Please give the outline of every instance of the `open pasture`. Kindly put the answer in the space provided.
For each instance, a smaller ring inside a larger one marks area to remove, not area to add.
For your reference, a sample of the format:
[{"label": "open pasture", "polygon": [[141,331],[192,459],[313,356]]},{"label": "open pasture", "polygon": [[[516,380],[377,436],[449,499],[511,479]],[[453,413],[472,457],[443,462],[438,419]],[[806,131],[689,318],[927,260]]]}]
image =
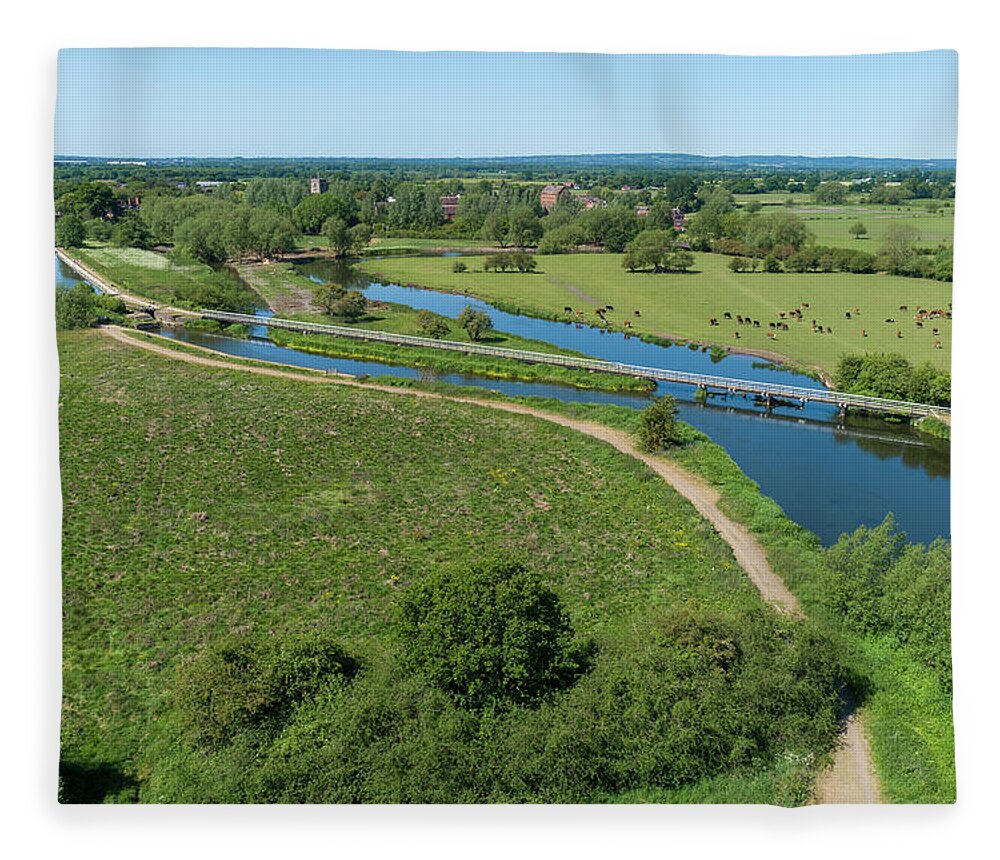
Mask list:
[{"label": "open pasture", "polygon": [[[949,310],[950,283],[885,275],[732,273],[726,256],[696,253],[694,271],[686,274],[628,273],[621,265],[621,254],[575,254],[538,257],[540,271],[530,274],[482,272],[482,258],[464,258],[470,271],[452,273],[453,259],[428,257],[365,261],[360,268],[387,281],[464,293],[528,313],[536,312],[599,324],[595,309],[612,306],[605,316],[610,327],[649,334],[783,356],[797,364],[814,366],[832,374],[841,355],[849,353],[897,352],[916,364],[926,361],[943,370],[950,366],[952,320],[943,318],[916,324],[917,308]],[[798,308],[802,320],[789,315]],[[738,316],[751,321],[740,325]]]}]

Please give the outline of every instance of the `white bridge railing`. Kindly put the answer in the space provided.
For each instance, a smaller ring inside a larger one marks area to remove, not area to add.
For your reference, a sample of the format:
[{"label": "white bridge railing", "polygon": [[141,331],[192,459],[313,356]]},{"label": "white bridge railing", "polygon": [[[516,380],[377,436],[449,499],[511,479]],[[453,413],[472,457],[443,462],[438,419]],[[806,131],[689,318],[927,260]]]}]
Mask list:
[{"label": "white bridge railing", "polygon": [[308,333],[324,334],[361,340],[422,347],[503,358],[522,362],[551,365],[644,378],[717,390],[727,393],[746,393],[758,395],[766,399],[782,399],[801,403],[818,402],[833,404],[843,409],[851,407],[868,411],[887,412],[913,416],[950,415],[949,408],[833,391],[823,388],[812,388],[722,377],[573,356],[511,349],[475,343],[458,342],[380,331],[203,309],[202,316],[222,322],[264,326]]}]

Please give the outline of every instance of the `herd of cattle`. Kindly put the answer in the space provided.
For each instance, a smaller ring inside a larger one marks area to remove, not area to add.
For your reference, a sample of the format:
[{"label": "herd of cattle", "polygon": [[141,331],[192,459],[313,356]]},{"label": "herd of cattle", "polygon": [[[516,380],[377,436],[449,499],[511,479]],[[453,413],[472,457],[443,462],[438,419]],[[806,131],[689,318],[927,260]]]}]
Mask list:
[{"label": "herd of cattle", "polygon": [[[799,306],[787,312],[779,312],[777,320],[768,322],[767,338],[778,340],[778,332],[789,331],[788,321],[804,322],[803,309],[809,309],[809,302],[801,302]],[[922,329],[925,322],[938,319],[952,319],[951,302],[946,309],[927,309],[917,306],[913,318],[916,327]],[[753,318],[749,315],[725,311],[721,319],[735,321],[737,325],[761,328],[761,321]],[[826,323],[820,323],[815,319],[811,319],[811,332],[819,334],[833,334],[833,327]],[[614,306],[607,304],[602,307],[595,308],[594,313],[603,323],[608,324],[606,313],[614,311]],[[585,322],[585,313],[566,305],[563,312],[575,316],[579,324]],[[853,320],[861,316],[861,311],[858,306],[844,312],[845,320]],[[709,319],[710,326],[721,326],[719,317],[713,317]],[[622,324],[625,330],[631,329],[631,319],[625,318]],[[940,337],[935,337],[933,344],[934,348],[942,348]],[[897,324],[897,320],[891,317],[885,319],[884,324]],[[932,335],[937,336],[940,332],[938,327],[932,327]],[[908,312],[908,305],[901,305],[898,309],[902,312]],[[733,333],[735,339],[741,339],[741,333],[736,329]],[[904,337],[901,329],[896,329],[896,338]],[[861,328],[861,336],[867,338],[868,334],[867,329]],[[634,317],[641,317],[640,310],[634,310]]]}]

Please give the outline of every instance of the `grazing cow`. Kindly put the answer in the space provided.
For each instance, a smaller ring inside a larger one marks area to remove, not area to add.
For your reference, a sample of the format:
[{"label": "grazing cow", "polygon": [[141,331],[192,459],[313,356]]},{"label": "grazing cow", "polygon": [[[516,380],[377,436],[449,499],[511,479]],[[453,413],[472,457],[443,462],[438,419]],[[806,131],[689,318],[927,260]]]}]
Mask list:
[{"label": "grazing cow", "polygon": [[614,307],[612,305],[608,304],[604,308],[608,311],[613,311],[614,309]]},{"label": "grazing cow", "polygon": [[773,322],[769,322],[769,328],[773,328],[772,329],[776,327],[776,324]]},{"label": "grazing cow", "polygon": [[845,313],[845,318],[849,320],[852,318],[852,315],[850,311],[846,312]]},{"label": "grazing cow", "polygon": [[569,313],[573,313],[573,309],[571,307],[567,306],[565,307],[564,308],[564,312]]},{"label": "grazing cow", "polygon": [[903,336],[901,331],[899,330],[897,330],[896,334],[897,338],[900,338],[900,340]]},{"label": "grazing cow", "polygon": [[736,339],[740,339],[741,336],[739,332],[737,331],[734,332],[734,336]]},{"label": "grazing cow", "polygon": [[861,313],[860,312],[859,308],[855,307],[854,309],[853,307],[853,312],[855,315],[859,315]]},{"label": "grazing cow", "polygon": [[826,333],[832,334],[832,327],[827,326],[827,331]]},{"label": "grazing cow", "polygon": [[777,336],[775,332],[770,332],[770,330],[767,334],[768,337],[772,339],[777,339]]},{"label": "grazing cow", "polygon": [[724,312],[724,318],[727,319],[732,319],[732,316],[730,312]]},{"label": "grazing cow", "polygon": [[756,327],[760,327],[760,323],[758,320],[754,320],[753,322],[753,326]]},{"label": "grazing cow", "polygon": [[864,337],[867,337],[867,331],[864,329],[863,328],[861,333],[863,338]]},{"label": "grazing cow", "polygon": [[939,339],[934,341],[934,348],[941,349],[942,347],[941,342]]},{"label": "grazing cow", "polygon": [[806,302],[802,302],[801,305],[805,308],[809,308],[810,304]]},{"label": "grazing cow", "polygon": [[641,316],[640,311],[635,309],[634,314],[637,317]]},{"label": "grazing cow", "polygon": [[916,325],[919,328],[923,328],[923,322],[917,320]]},{"label": "grazing cow", "polygon": [[[631,327],[631,323],[629,320],[625,320],[623,324],[625,328],[629,328]],[[717,323],[713,323],[716,324],[717,326]]]},{"label": "grazing cow", "polygon": [[936,335],[939,333],[939,329],[937,328],[933,328],[932,330],[932,334]]},{"label": "grazing cow", "polygon": [[784,319],[786,317],[786,313],[784,312],[779,312],[779,314],[780,318]]},{"label": "grazing cow", "polygon": [[824,327],[823,325],[819,325],[818,327],[818,331],[819,333],[823,333],[824,331]]},{"label": "grazing cow", "polygon": [[900,306],[899,305],[899,310],[902,311],[906,311],[908,310],[908,306],[904,305]]},{"label": "grazing cow", "polygon": [[784,331],[788,331],[789,329],[787,323],[780,323],[780,329]]},{"label": "grazing cow", "polygon": [[737,315],[736,319],[738,324],[743,324],[743,318],[741,315]]},{"label": "grazing cow", "polygon": [[885,321],[887,323],[895,323],[895,319],[893,318],[886,318]]}]

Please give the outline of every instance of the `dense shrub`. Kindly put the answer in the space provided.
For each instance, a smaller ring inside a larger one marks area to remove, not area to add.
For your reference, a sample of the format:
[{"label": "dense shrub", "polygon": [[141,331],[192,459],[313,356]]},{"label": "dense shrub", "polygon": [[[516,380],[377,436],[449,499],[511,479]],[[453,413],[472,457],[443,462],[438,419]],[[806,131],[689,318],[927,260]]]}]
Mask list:
[{"label": "dense shrub", "polygon": [[196,741],[211,744],[223,742],[243,730],[286,715],[290,708],[316,692],[329,679],[348,677],[356,671],[356,662],[336,643],[321,634],[273,641],[245,637],[222,640],[207,647],[179,673],[172,693],[180,721]]},{"label": "dense shrub", "polygon": [[905,358],[897,354],[854,354],[841,357],[835,375],[836,389],[846,392],[914,402],[945,406],[950,405],[950,374],[935,368],[928,363],[915,367]]},{"label": "dense shrub", "polygon": [[88,284],[80,282],[68,289],[58,290],[56,294],[55,311],[57,329],[64,330],[89,327],[104,321],[121,322],[128,310],[119,297],[96,294]]},{"label": "dense shrub", "polygon": [[826,564],[829,575],[824,582],[825,600],[832,610],[858,632],[869,634],[891,634],[907,647],[916,658],[939,673],[948,687],[951,683],[950,642],[950,544],[940,538],[927,547],[907,543],[905,534],[897,531],[890,514],[880,526],[871,529],[863,527],[841,537],[826,553]]},{"label": "dense shrub", "polygon": [[678,407],[676,399],[669,395],[664,395],[645,408],[641,414],[641,425],[639,433],[639,444],[646,452],[653,452],[667,448],[679,443],[681,439],[681,431],[677,421]]},{"label": "dense shrub", "polygon": [[511,703],[528,704],[537,702],[547,694],[568,685],[585,666],[584,651],[574,644],[568,617],[558,597],[521,563],[497,560],[459,571],[435,571],[409,589],[400,601],[399,628],[405,644],[404,665],[425,675],[434,685],[453,694],[463,704],[474,709]]},{"label": "dense shrub", "polygon": [[213,779],[198,790],[215,798],[256,802],[582,802],[610,798],[623,791],[675,788],[738,767],[758,764],[788,750],[805,755],[827,749],[835,732],[839,667],[831,642],[808,626],[780,618],[764,608],[736,614],[694,606],[652,609],[574,685],[536,704],[475,711],[464,707],[454,696],[392,661],[363,671],[349,684],[332,684],[301,705],[279,736],[251,750],[239,739],[214,752],[193,775],[189,759],[172,751],[152,779],[167,800],[176,793],[193,801],[190,785],[208,771]]}]

